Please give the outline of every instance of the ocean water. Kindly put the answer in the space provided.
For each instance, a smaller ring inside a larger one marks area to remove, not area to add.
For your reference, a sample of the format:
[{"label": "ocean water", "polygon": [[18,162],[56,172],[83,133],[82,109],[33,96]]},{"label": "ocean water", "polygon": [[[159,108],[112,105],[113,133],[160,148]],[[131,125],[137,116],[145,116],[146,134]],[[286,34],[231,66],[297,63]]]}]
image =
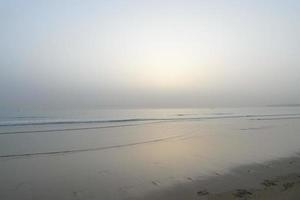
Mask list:
[{"label": "ocean water", "polygon": [[216,173],[220,174],[229,172],[232,168],[241,165],[253,163],[262,163],[266,161],[295,155],[300,149],[300,107],[252,107],[250,108],[212,108],[190,109],[106,109],[61,111],[23,111],[0,113],[0,199],[106,199],[129,199],[135,197],[141,197],[149,192],[192,180],[203,179]]}]

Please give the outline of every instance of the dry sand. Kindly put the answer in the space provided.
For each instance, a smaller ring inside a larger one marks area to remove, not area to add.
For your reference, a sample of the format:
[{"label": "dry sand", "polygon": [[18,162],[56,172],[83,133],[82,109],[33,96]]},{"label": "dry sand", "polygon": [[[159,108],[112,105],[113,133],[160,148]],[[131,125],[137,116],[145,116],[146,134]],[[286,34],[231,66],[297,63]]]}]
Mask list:
[{"label": "dry sand", "polygon": [[296,200],[300,199],[300,174],[290,174],[286,176],[278,177],[271,179],[267,179],[262,182],[262,187],[258,189],[237,189],[227,192],[208,195],[205,198],[200,191],[199,195],[204,197],[198,199],[222,200],[241,199],[252,199],[263,200],[267,199],[278,200]]},{"label": "dry sand", "polygon": [[268,162],[261,164],[256,164],[238,167],[225,174],[216,173],[214,176],[204,180],[192,180],[188,183],[183,183],[163,190],[150,193],[143,197],[139,197],[138,199],[173,200],[222,200],[241,199],[278,200],[300,200],[300,157],[298,155],[290,158],[285,158]]}]

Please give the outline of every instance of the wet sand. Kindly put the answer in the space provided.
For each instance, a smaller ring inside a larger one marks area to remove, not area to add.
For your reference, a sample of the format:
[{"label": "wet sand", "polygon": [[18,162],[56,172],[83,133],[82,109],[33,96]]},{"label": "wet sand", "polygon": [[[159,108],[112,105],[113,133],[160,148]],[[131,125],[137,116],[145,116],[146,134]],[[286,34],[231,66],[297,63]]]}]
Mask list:
[{"label": "wet sand", "polygon": [[204,180],[197,180],[189,179],[190,183],[182,183],[163,190],[150,193],[143,197],[139,197],[136,199],[143,199],[148,200],[152,199],[159,200],[182,200],[187,199],[194,200],[227,200],[236,199],[279,200],[296,200],[300,199],[300,154],[295,155],[297,156],[272,161],[261,164],[255,164],[242,166],[235,168],[228,173],[224,174],[220,174],[216,172],[216,174]]},{"label": "wet sand", "polygon": [[[191,111],[176,110],[164,118],[160,115],[137,117],[143,121],[137,122],[132,113],[127,115],[129,120],[122,122],[103,122],[96,124],[88,118],[83,118],[79,121],[55,121],[55,124],[46,124],[41,118],[33,122],[29,121],[31,125],[0,126],[0,199],[9,200],[67,200],[130,200],[140,200],[213,199],[237,198],[241,199],[261,195],[267,191],[277,195],[274,190],[286,195],[298,188],[297,178],[300,167],[299,154],[300,128],[299,119],[294,117],[300,115],[300,110],[277,110],[261,109],[255,110],[251,109],[242,110],[238,109],[222,110],[211,110],[212,114],[202,111],[197,115],[192,115],[197,111]],[[169,120],[178,115],[191,115],[192,117]],[[155,118],[159,121],[146,121]],[[158,112],[167,113],[166,109]],[[49,123],[53,123],[52,118],[49,118]],[[269,183],[275,180],[276,184]]]}]

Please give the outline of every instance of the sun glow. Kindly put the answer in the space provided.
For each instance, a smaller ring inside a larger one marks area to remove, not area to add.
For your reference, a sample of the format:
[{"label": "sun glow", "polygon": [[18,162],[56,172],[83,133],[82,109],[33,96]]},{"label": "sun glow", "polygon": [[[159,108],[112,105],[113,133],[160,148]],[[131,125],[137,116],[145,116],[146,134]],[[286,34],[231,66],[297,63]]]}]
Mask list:
[{"label": "sun glow", "polygon": [[136,80],[135,85],[142,88],[152,89],[159,90],[174,90],[183,89],[189,87],[195,83],[200,81],[198,74],[199,70],[199,66],[195,66],[195,57],[188,51],[192,50],[178,43],[170,41],[166,34],[161,35],[156,37],[152,36],[152,38],[147,40],[146,44],[135,47],[140,50],[134,58],[132,64],[132,74],[134,75],[133,80]]},{"label": "sun glow", "polygon": [[156,51],[156,53],[149,56],[144,60],[144,64],[139,68],[140,73],[138,76],[140,80],[137,81],[148,88],[167,90],[173,90],[183,89],[190,86],[196,82],[196,81],[200,81],[195,74],[194,70],[189,59],[180,52],[175,52],[170,49],[164,51]]}]

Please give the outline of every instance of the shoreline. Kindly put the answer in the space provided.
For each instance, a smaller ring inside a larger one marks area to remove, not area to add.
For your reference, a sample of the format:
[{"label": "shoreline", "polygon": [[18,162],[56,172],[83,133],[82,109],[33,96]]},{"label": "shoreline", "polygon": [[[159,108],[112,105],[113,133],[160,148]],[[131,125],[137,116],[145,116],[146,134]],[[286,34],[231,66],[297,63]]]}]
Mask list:
[{"label": "shoreline", "polygon": [[236,167],[224,174],[220,174],[216,173],[215,176],[211,176],[206,179],[200,180],[191,180],[185,183],[180,183],[170,187],[149,193],[142,197],[136,198],[138,199],[175,200],[217,200],[248,199],[257,199],[264,200],[268,199],[281,200],[287,199],[288,200],[296,200],[300,199],[300,153],[299,153],[291,157],[278,159],[262,163],[258,163]]}]

